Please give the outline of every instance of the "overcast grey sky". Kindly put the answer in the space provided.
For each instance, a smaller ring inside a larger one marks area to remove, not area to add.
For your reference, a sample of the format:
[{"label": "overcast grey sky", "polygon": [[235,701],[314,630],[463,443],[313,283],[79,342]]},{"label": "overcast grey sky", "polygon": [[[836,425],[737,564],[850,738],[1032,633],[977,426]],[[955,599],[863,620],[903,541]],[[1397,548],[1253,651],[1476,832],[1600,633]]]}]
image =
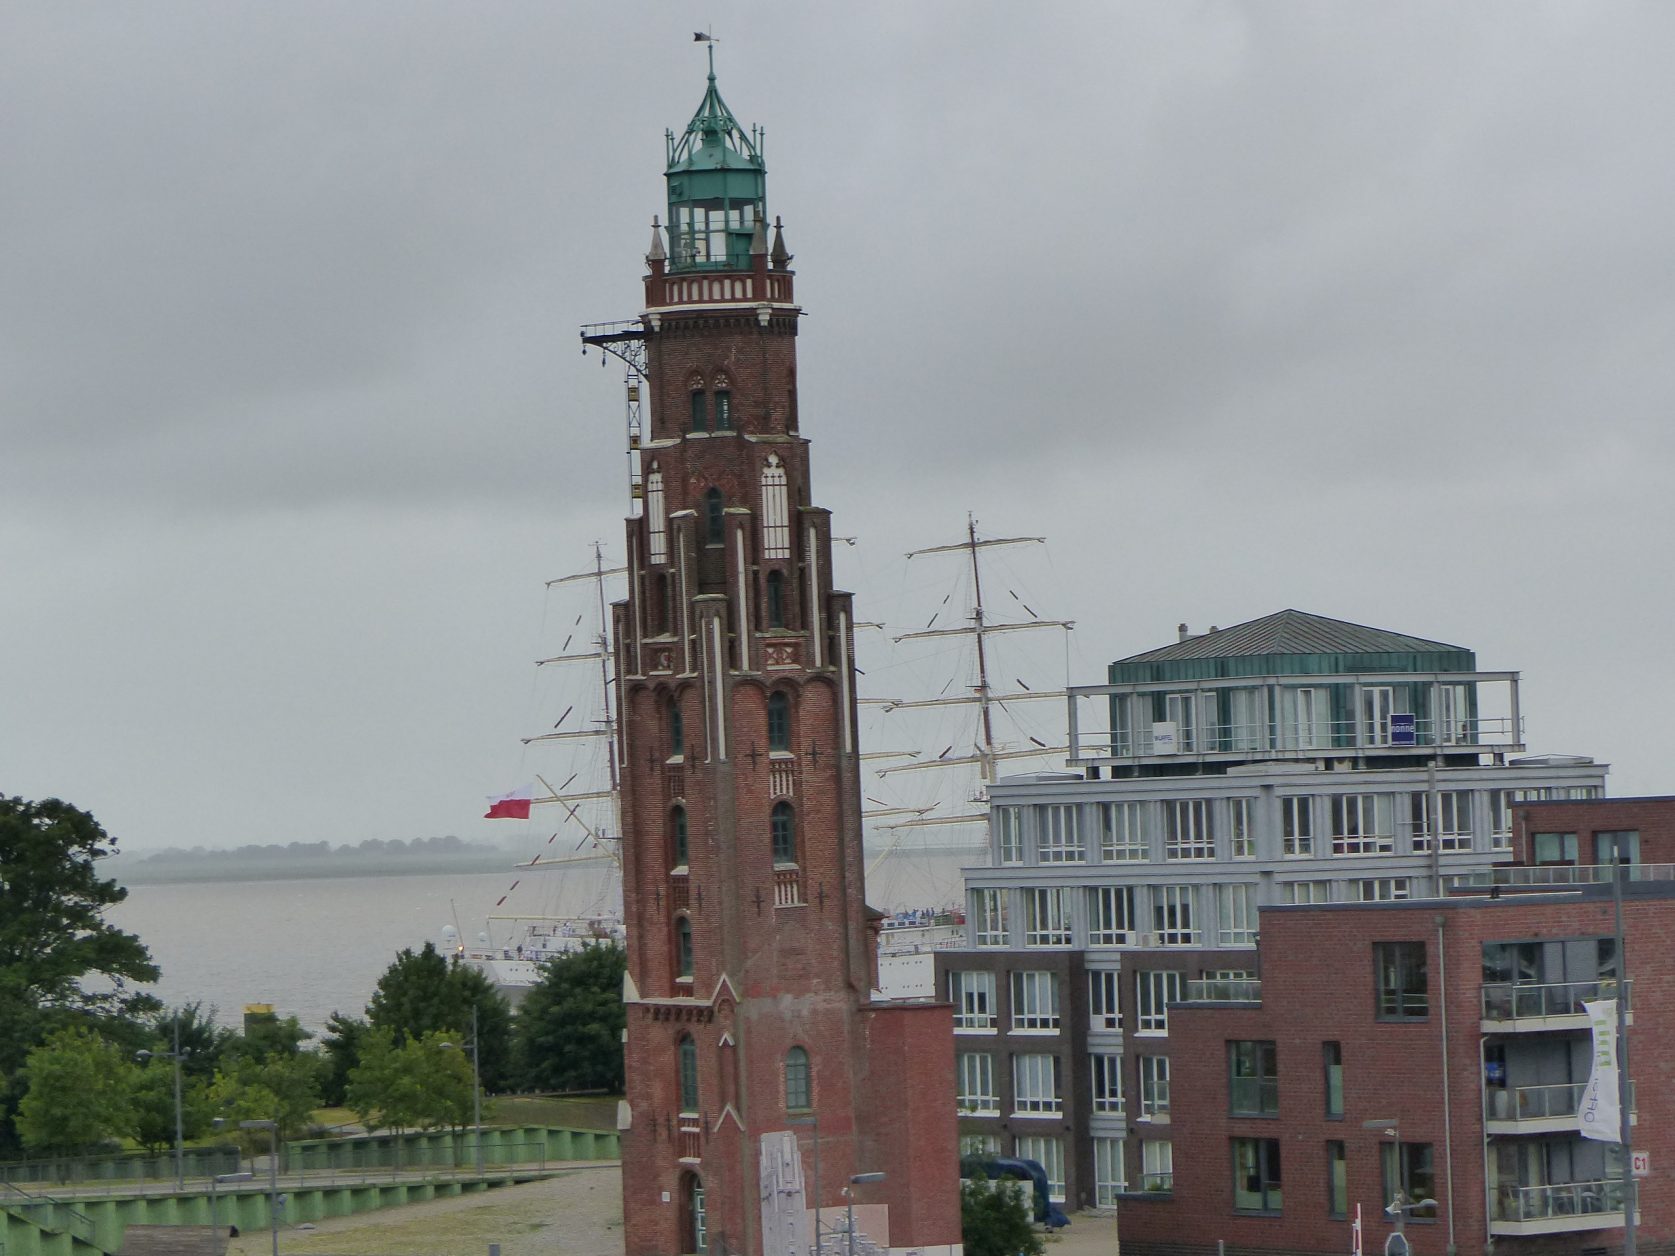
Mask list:
[{"label": "overcast grey sky", "polygon": [[0,203],[0,791],[89,806],[127,847],[487,833],[482,797],[520,783],[533,659],[552,648],[545,580],[581,566],[595,537],[621,548],[621,376],[577,355],[578,324],[634,316],[650,218],[662,208],[663,129],[685,125],[704,88],[694,25],[714,25],[722,91],[742,121],[766,126],[770,212],[784,216],[804,307],[800,413],[816,449],[816,495],[859,542],[837,560],[868,618],[897,604],[903,549],[955,539],[970,509],[989,532],[1048,535],[1037,571],[1052,612],[1078,621],[1072,680],[1097,684],[1105,661],[1171,640],[1176,622],[1228,624],[1291,606],[1475,647],[1483,667],[1522,670],[1530,747],[1609,760],[1613,792],[1675,792],[1670,542],[1675,346],[1675,8],[1599,3],[715,4],[160,3],[120,6],[19,1],[0,8],[0,128],[8,167]]}]

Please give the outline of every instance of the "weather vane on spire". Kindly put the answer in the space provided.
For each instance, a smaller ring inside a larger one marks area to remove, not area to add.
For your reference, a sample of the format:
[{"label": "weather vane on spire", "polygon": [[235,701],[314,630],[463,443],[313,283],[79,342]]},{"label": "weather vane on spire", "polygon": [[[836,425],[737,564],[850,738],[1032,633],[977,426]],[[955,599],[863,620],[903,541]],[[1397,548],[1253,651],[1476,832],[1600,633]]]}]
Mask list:
[{"label": "weather vane on spire", "polygon": [[710,33],[698,31],[693,33],[695,42],[704,43],[707,47],[709,62],[709,77],[713,81],[715,76],[714,65],[714,44],[719,41]]}]

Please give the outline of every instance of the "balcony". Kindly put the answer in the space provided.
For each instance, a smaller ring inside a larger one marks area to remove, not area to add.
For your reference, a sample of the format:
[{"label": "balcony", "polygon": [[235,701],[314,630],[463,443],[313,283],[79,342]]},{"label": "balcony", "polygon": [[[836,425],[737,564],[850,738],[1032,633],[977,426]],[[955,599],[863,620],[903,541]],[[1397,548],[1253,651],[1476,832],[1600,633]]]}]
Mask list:
[{"label": "balcony", "polygon": [[[1587,1029],[1588,1021],[1583,1002],[1615,997],[1620,984],[1614,980],[1554,983],[1485,983],[1482,988],[1482,1032],[1495,1034]],[[1625,997],[1630,997],[1633,983],[1629,982]]]},{"label": "balcony", "polygon": [[[1513,1135],[1576,1131],[1579,1105],[1587,1083],[1566,1083],[1554,1085],[1528,1086],[1487,1091],[1485,1095],[1485,1132],[1490,1135]],[[1630,1093],[1630,1123],[1636,1123],[1633,1086],[1631,1082]]]},{"label": "balcony", "polygon": [[[1508,865],[1473,873],[1465,885],[1471,888],[1508,888],[1535,889],[1611,883],[1615,865],[1550,865],[1526,866]],[[1675,881],[1675,864],[1663,863],[1629,864],[1626,880],[1632,882]]]},{"label": "balcony", "polygon": [[1261,1004],[1261,982],[1257,979],[1189,979],[1186,983],[1186,1003],[1230,1004]]},{"label": "balcony", "polygon": [[1524,1236],[1596,1230],[1621,1227],[1625,1221],[1623,1186],[1619,1179],[1534,1186],[1501,1185],[1496,1191],[1489,1226],[1491,1234],[1497,1236]]}]

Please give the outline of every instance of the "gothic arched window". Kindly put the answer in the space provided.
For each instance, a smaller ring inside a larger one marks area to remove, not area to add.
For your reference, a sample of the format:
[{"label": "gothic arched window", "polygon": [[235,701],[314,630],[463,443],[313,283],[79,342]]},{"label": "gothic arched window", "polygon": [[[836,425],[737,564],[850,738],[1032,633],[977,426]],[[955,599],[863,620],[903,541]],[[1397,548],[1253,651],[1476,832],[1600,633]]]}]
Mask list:
[{"label": "gothic arched window", "polygon": [[769,455],[763,466],[760,479],[762,500],[763,556],[768,559],[790,558],[790,534],[787,477],[783,464],[777,455]]},{"label": "gothic arched window", "polygon": [[718,488],[711,487],[705,495],[706,543],[710,545],[721,545],[724,541],[724,504],[722,494]]},{"label": "gothic arched window", "polygon": [[690,416],[692,432],[707,432],[708,423],[706,403],[706,398],[700,382],[690,393]]},{"label": "gothic arched window", "polygon": [[785,628],[784,603],[784,577],[782,572],[775,570],[769,572],[766,577],[766,627],[776,629]]},{"label": "gothic arched window", "polygon": [[683,716],[677,700],[671,698],[667,705],[667,724],[669,749],[668,753],[671,758],[684,756],[684,725]]},{"label": "gothic arched window", "polygon": [[777,692],[770,695],[767,704],[767,734],[769,751],[787,752],[791,750],[790,705],[789,697],[784,692]]},{"label": "gothic arched window", "polygon": [[784,1065],[786,1106],[789,1111],[806,1111],[812,1107],[812,1094],[810,1060],[807,1051],[799,1046],[794,1046],[787,1052]]},{"label": "gothic arched window", "polygon": [[692,980],[694,973],[694,962],[692,928],[690,919],[684,915],[677,918],[675,928],[676,956],[676,979]]},{"label": "gothic arched window", "polygon": [[685,867],[689,861],[689,841],[687,816],[683,807],[678,806],[672,810],[670,823],[671,867]]},{"label": "gothic arched window", "polygon": [[696,1041],[689,1035],[682,1035],[677,1050],[680,1096],[680,1108],[683,1113],[693,1113],[699,1111],[698,1061]]},{"label": "gothic arched window", "polygon": [[791,864],[797,862],[794,811],[790,802],[781,801],[775,804],[772,810],[770,820],[773,859],[776,864]]},{"label": "gothic arched window", "polygon": [[668,557],[666,510],[663,476],[658,464],[653,462],[648,472],[646,482],[646,508],[649,536],[649,561],[655,564],[666,562]]}]

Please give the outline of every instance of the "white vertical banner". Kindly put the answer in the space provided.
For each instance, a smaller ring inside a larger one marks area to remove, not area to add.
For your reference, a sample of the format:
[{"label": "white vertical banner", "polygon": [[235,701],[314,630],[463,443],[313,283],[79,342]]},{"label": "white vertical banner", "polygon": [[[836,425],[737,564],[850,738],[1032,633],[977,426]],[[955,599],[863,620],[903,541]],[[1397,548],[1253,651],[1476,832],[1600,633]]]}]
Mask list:
[{"label": "white vertical banner", "polygon": [[1617,1003],[1615,998],[1583,1002],[1582,1006],[1589,1020],[1592,1033],[1592,1061],[1590,1075],[1578,1107],[1578,1124],[1581,1135],[1586,1138],[1615,1143],[1620,1140],[1619,1071],[1617,1037]]}]

